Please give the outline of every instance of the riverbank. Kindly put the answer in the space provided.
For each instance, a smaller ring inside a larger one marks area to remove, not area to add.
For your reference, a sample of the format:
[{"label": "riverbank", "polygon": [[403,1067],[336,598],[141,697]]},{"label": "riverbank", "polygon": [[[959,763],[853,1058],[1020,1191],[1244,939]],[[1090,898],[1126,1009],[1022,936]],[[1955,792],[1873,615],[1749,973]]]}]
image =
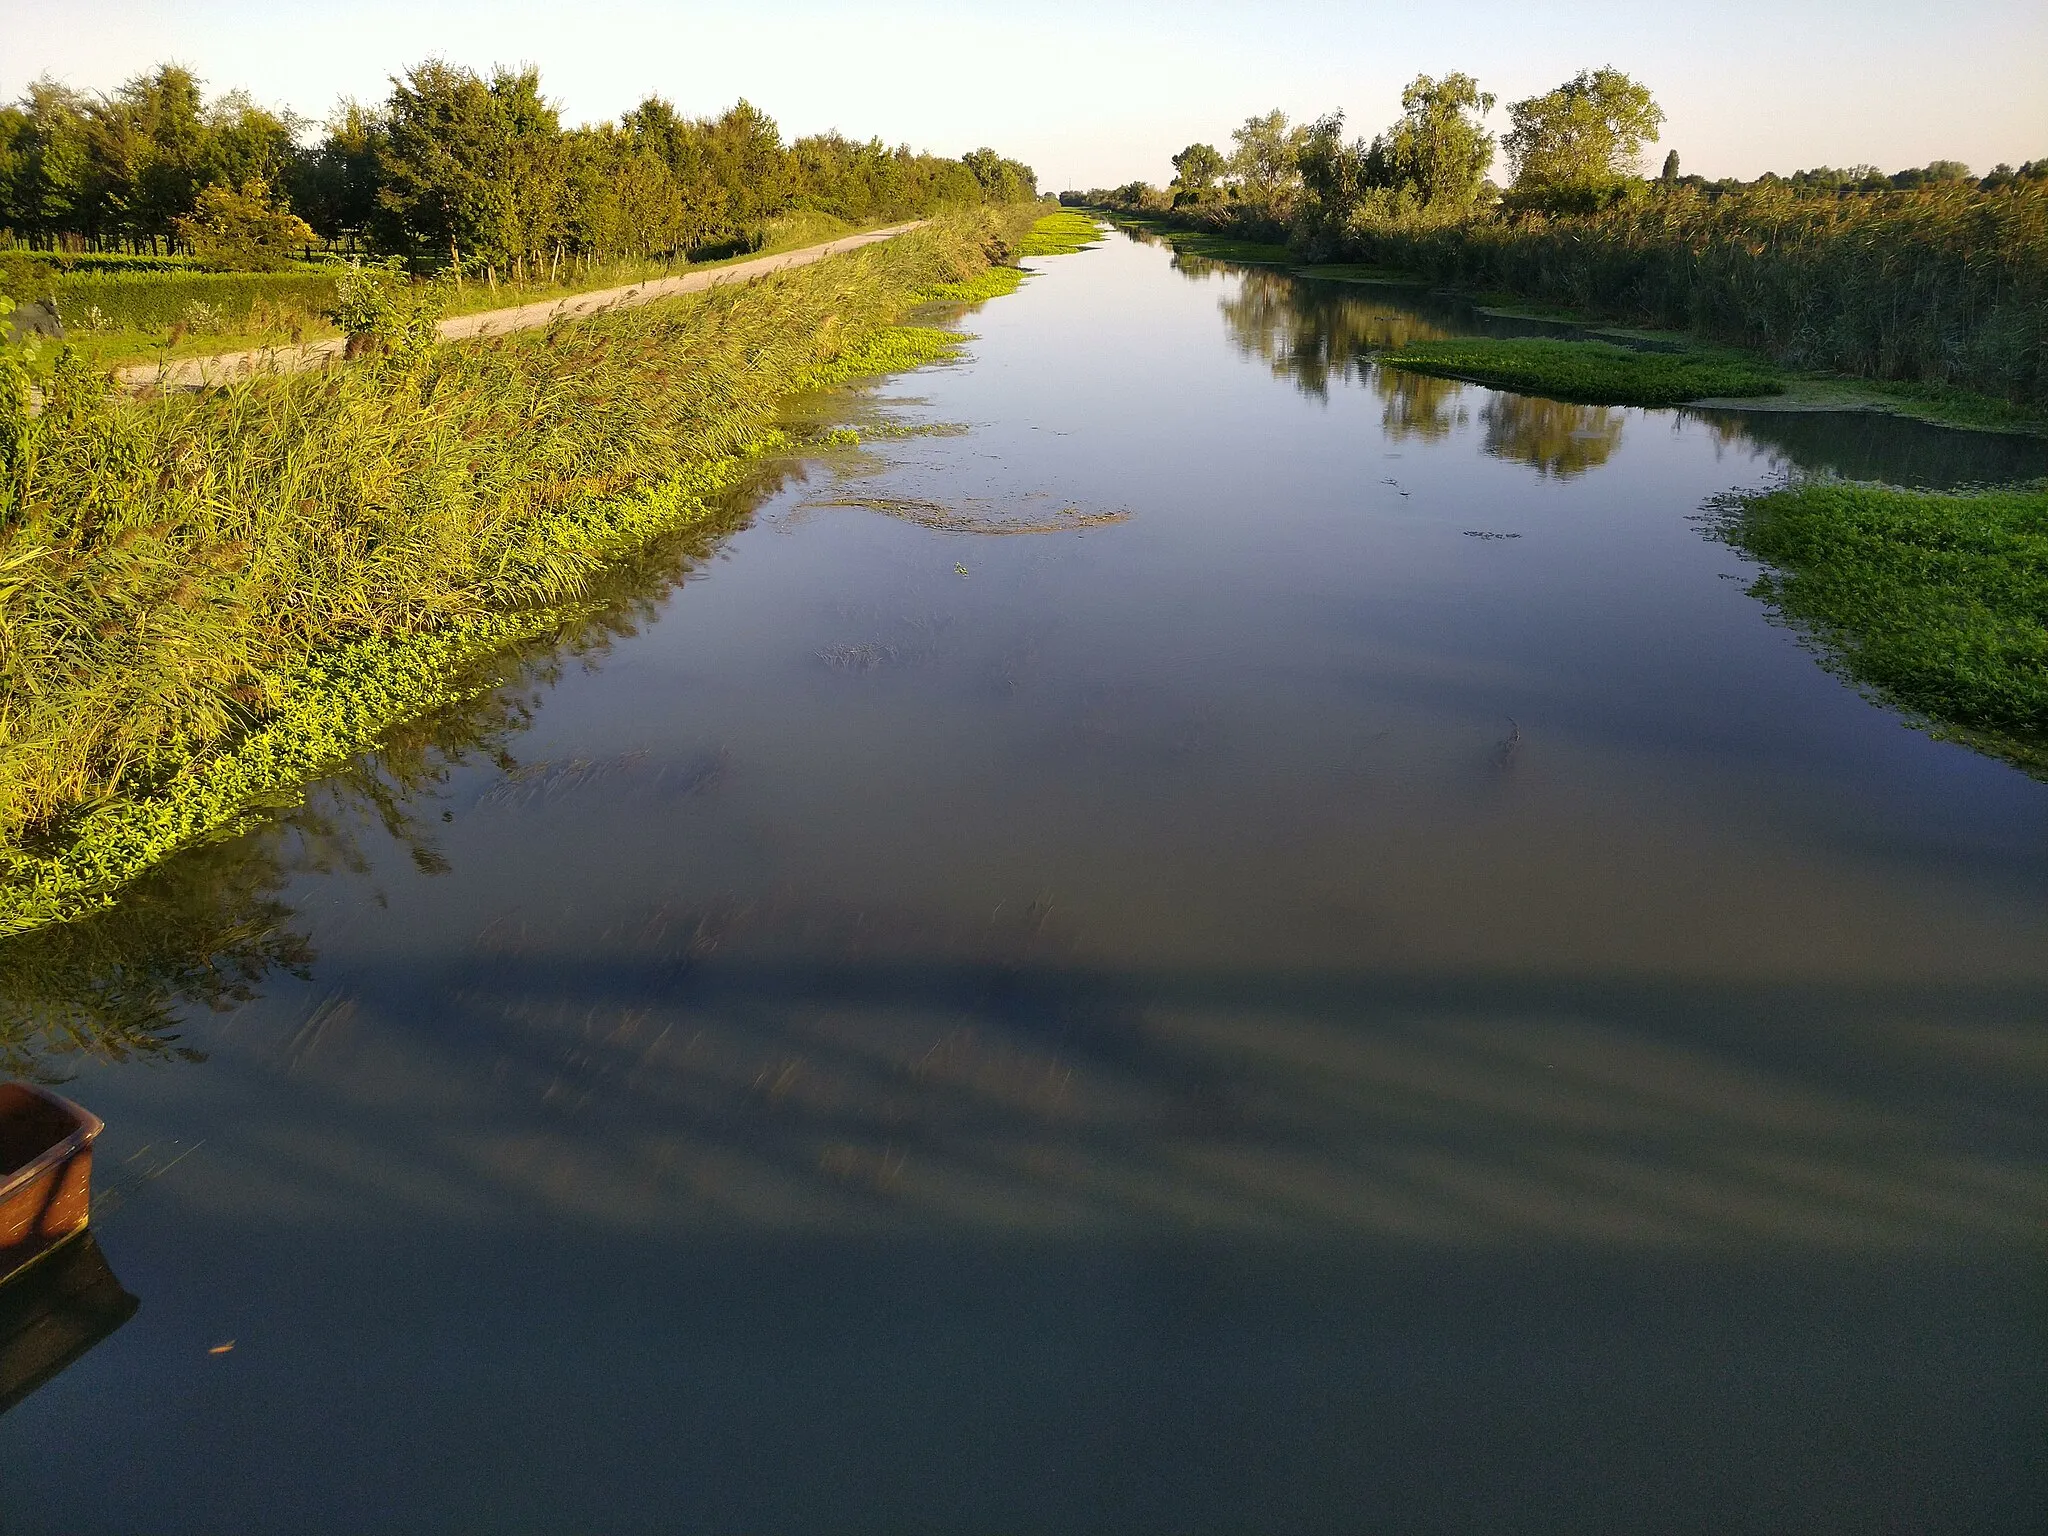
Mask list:
[{"label": "riverbank", "polygon": [[[438,341],[451,342],[539,329],[609,311],[628,309],[804,266],[906,233],[921,226],[916,221],[852,234],[811,246],[749,257],[687,271],[506,307],[471,309],[441,319],[435,327]],[[210,387],[253,374],[293,372],[323,366],[344,356],[349,339],[339,335],[322,340],[128,365],[114,370],[115,382],[127,389],[163,388],[190,389]]]},{"label": "riverbank", "polygon": [[[1328,281],[1425,287],[1471,303],[1479,314],[1575,327],[1590,341],[1688,353],[1701,360],[1740,361],[1778,376],[1779,386],[1766,394],[1717,391],[1702,377],[1708,392],[1682,403],[1756,410],[1877,412],[1965,429],[2048,437],[2048,407],[1941,383],[1861,376],[1789,363],[1765,350],[1694,331],[1644,324],[1650,317],[1617,312],[1613,307],[1564,303],[1554,290],[1540,284],[1508,285],[1503,271],[1489,267],[1471,281],[1458,281],[1454,231],[1431,231],[1435,260],[1402,266],[1395,257],[1422,253],[1419,236],[1396,249],[1373,244],[1365,261],[1306,262],[1278,241],[1244,238],[1200,220],[1167,212],[1094,209],[1113,223],[1169,240],[1177,250],[1198,259],[1284,268],[1296,276]],[[1585,358],[1567,364],[1563,352],[1555,354],[1562,368],[1554,378],[1532,376],[1501,386],[1559,392],[1559,398],[1580,398],[1567,392],[1586,370]],[[1660,366],[1647,362],[1641,388],[1633,388],[1608,369],[1622,389],[1610,403],[1677,403],[1651,374]]]},{"label": "riverbank", "polygon": [[217,390],[126,399],[74,361],[57,369],[41,416],[10,408],[0,502],[0,935],[88,911],[176,848],[229,831],[403,720],[492,683],[475,668],[500,648],[561,623],[597,570],[658,534],[700,520],[754,459],[788,441],[773,424],[779,402],[798,390],[949,356],[960,335],[904,323],[917,305],[1016,285],[1007,263],[1043,210],[1031,207],[949,214],[914,232],[809,266],[640,308],[558,320],[545,329],[404,351],[319,373],[251,377]]}]

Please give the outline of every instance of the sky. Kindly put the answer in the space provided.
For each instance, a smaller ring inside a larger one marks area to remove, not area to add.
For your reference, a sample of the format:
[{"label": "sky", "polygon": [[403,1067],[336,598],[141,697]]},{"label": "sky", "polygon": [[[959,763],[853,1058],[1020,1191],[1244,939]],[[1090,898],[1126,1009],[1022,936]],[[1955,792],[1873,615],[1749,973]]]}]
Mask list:
[{"label": "sky", "polygon": [[1685,171],[1715,177],[1869,162],[1891,170],[1943,157],[1978,169],[2048,156],[2048,4],[2041,0],[1718,0],[1710,5],[1469,0],[1451,6],[1371,0],[1008,0],[1000,6],[917,0],[755,0],[752,5],[676,0],[0,0],[0,98],[45,74],[85,90],[104,90],[164,60],[191,65],[213,89],[246,88],[261,102],[323,119],[339,98],[382,99],[390,74],[431,55],[476,68],[534,63],[567,122],[603,120],[658,92],[693,114],[713,112],[744,96],[773,115],[789,137],[829,129],[952,155],[985,143],[1036,167],[1043,190],[1170,179],[1169,155],[1196,139],[1227,147],[1232,126],[1274,106],[1299,119],[1342,108],[1352,132],[1372,133],[1397,116],[1400,87],[1418,73],[1469,72],[1504,102],[1545,91],[1583,68],[1612,64],[1650,86],[1668,118],[1647,170],[1676,148]]}]

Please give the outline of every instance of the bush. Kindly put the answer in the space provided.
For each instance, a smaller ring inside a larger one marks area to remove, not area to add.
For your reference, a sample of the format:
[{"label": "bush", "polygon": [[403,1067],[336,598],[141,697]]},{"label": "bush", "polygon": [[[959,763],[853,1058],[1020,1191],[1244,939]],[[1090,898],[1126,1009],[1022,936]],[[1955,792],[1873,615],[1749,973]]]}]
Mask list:
[{"label": "bush", "polygon": [[215,184],[199,192],[193,214],[173,221],[179,237],[191,245],[201,264],[209,270],[267,272],[281,271],[289,267],[293,253],[309,246],[315,238],[312,228],[280,204],[272,204],[267,183],[250,179],[237,190]]}]

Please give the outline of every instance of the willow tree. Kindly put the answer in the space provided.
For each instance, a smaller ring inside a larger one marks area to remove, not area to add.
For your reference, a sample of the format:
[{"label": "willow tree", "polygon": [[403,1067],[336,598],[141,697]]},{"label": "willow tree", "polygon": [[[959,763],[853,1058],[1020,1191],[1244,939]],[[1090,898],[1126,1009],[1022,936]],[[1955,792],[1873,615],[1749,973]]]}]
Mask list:
[{"label": "willow tree", "polygon": [[1199,200],[1207,195],[1228,168],[1228,163],[1220,151],[1206,143],[1192,143],[1171,158],[1176,173],[1174,183],[1175,190],[1193,200]]},{"label": "willow tree", "polygon": [[1300,185],[1299,153],[1309,131],[1301,126],[1290,127],[1287,115],[1278,109],[1263,115],[1249,117],[1232,135],[1236,148],[1230,159],[1230,171],[1238,176],[1249,199],[1269,204],[1290,194]]},{"label": "willow tree", "polygon": [[1483,116],[1495,106],[1495,95],[1480,90],[1475,78],[1454,72],[1439,80],[1420,74],[1401,93],[1402,116],[1372,147],[1383,185],[1410,189],[1417,203],[1440,210],[1468,207],[1478,199],[1498,143],[1483,125]]},{"label": "willow tree", "polygon": [[1637,174],[1643,145],[1655,139],[1665,116],[1646,87],[1609,66],[1596,71],[1585,71],[1552,91],[1508,105],[1513,127],[1503,142],[1516,174],[1510,197],[1514,205],[1557,211],[1585,211],[1612,201]]}]

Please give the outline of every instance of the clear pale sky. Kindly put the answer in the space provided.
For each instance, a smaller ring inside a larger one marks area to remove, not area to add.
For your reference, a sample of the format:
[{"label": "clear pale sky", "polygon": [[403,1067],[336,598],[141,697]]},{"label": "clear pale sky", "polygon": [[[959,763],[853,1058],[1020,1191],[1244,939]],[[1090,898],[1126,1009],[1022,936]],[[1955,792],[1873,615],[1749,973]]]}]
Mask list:
[{"label": "clear pale sky", "polygon": [[984,142],[1035,165],[1044,189],[1169,178],[1168,155],[1196,138],[1227,146],[1231,126],[1274,105],[1302,118],[1341,106],[1353,131],[1374,131],[1396,115],[1399,87],[1416,73],[1466,70],[1506,101],[1546,89],[1582,68],[1610,63],[1648,83],[1668,115],[1662,149],[1678,148],[1687,171],[1717,176],[1871,161],[1888,170],[1950,157],[1976,168],[2048,156],[2048,0],[1714,0],[1714,4],[1582,3],[1283,0],[1017,0],[986,6],[925,0],[755,0],[747,5],[689,0],[317,0],[0,0],[0,95],[10,98],[41,73],[96,91],[166,59],[193,66],[213,90],[244,86],[265,103],[324,118],[339,96],[381,99],[389,73],[433,54],[476,67],[533,62],[570,123],[606,118],[659,91],[693,114],[716,110],[744,95],[776,117],[789,137],[829,128],[954,155]]}]

